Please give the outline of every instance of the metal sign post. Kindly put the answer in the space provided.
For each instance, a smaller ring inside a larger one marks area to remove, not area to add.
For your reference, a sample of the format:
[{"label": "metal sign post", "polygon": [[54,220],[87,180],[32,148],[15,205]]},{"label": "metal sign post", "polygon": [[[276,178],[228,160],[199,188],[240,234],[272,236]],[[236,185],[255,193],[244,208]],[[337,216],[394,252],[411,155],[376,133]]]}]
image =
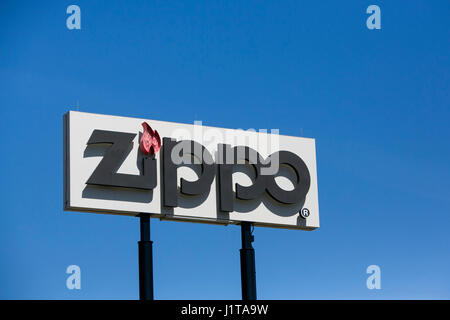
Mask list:
[{"label": "metal sign post", "polygon": [[240,251],[241,273],[242,300],[257,300],[256,287],[256,279],[255,258],[255,254],[254,249],[252,246],[252,242],[254,241],[254,237],[251,232],[251,223],[247,222],[241,222],[241,228],[242,248]]},{"label": "metal sign post", "polygon": [[[140,300],[154,300],[153,276],[152,241],[150,241],[150,216],[147,214],[140,214],[140,225],[141,241],[138,242],[139,252],[139,290]],[[241,277],[242,300],[246,301],[253,300],[257,300],[256,283],[255,252],[251,242],[255,241],[251,231],[252,224],[248,222],[242,222],[241,225],[242,249],[240,249]]]},{"label": "metal sign post", "polygon": [[154,300],[153,282],[153,271],[152,246],[153,242],[150,239],[150,218],[149,214],[140,214],[140,229],[141,239],[138,243],[139,259],[139,290],[140,300]]}]

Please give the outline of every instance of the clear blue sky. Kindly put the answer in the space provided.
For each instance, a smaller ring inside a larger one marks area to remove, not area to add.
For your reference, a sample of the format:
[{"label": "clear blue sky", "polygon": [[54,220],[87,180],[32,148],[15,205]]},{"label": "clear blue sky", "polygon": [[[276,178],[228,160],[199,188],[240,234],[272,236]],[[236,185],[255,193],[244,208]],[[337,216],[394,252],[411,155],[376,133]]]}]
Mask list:
[{"label": "clear blue sky", "polygon": [[[39,299],[138,299],[137,243],[139,236],[138,218],[66,212],[62,211],[62,115],[71,109],[90,112],[189,123],[201,119],[205,125],[233,128],[279,128],[282,134],[316,137],[321,228],[312,232],[255,228],[258,297],[262,299],[383,299],[450,298],[450,127],[449,69],[450,65],[449,0],[420,1],[106,1],[0,1],[0,137],[1,143],[0,298]],[[152,239],[154,243],[155,294],[157,299],[240,299],[240,228],[152,220]],[[80,265],[83,289],[70,291],[65,287],[67,265]],[[373,263],[381,267],[381,291],[366,289],[366,268]],[[366,8],[372,3],[381,6],[381,30],[366,29]],[[81,30],[66,29],[66,7],[72,3],[81,7]]]}]

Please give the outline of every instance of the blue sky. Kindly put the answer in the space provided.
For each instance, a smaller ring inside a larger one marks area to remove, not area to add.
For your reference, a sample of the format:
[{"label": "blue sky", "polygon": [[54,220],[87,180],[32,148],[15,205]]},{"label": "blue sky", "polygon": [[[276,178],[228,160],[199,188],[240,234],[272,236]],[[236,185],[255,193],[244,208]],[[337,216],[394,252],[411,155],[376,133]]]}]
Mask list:
[{"label": "blue sky", "polygon": [[[262,228],[255,228],[257,287],[259,299],[450,299],[450,168],[450,110],[449,85],[450,51],[448,19],[450,8],[449,1],[145,1],[2,1],[0,5],[0,112],[2,156],[0,160],[2,208],[0,218],[0,299],[138,299],[137,243],[139,236],[138,218],[67,212],[62,211],[62,115],[71,110],[189,123],[201,119],[204,125],[234,128],[279,128],[281,134],[316,138],[321,229],[310,232]],[[154,245],[155,298],[159,299],[240,299],[240,228],[151,220]],[[80,265],[82,290],[67,290],[65,269],[72,264]],[[365,9],[372,3],[381,7],[381,30],[367,30]],[[81,30],[66,29],[66,7],[76,3],[81,9]],[[373,264],[381,266],[381,290],[366,289],[366,268]]]}]

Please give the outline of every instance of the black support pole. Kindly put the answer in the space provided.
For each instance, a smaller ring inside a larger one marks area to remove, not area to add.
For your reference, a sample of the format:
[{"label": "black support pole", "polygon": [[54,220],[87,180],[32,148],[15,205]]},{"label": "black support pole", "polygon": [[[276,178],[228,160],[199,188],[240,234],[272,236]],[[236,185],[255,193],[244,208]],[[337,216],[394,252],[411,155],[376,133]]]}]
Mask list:
[{"label": "black support pole", "polygon": [[252,246],[252,242],[254,241],[254,237],[251,233],[251,223],[247,222],[242,222],[241,225],[242,249],[240,251],[241,273],[242,300],[257,300],[256,287],[255,253],[254,249]]},{"label": "black support pole", "polygon": [[150,239],[150,218],[149,214],[140,214],[140,233],[141,239],[138,243],[139,259],[139,290],[140,300],[154,300],[153,283],[153,271],[152,246],[153,242]]}]

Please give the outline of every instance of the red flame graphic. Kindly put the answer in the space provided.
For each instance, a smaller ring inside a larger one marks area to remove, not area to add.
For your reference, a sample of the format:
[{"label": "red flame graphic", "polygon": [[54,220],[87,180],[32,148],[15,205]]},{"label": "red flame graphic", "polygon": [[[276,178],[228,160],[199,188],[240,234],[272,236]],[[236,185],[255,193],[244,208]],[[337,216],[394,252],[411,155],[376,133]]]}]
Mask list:
[{"label": "red flame graphic", "polygon": [[144,122],[142,124],[144,131],[141,137],[140,142],[140,149],[142,153],[146,155],[151,154],[156,154],[159,150],[161,146],[161,140],[158,132],[157,131],[152,129],[148,123]]}]

